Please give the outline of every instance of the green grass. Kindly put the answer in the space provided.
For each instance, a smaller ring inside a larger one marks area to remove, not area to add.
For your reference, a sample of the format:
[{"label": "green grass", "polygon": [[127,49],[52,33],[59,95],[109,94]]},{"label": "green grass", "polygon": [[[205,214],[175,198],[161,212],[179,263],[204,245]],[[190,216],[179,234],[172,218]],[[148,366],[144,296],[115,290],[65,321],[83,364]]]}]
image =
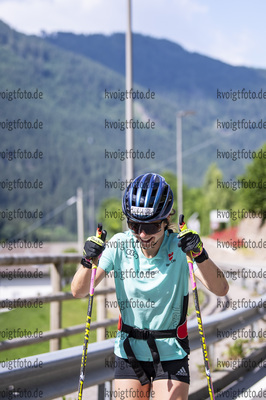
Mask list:
[{"label": "green grass", "polygon": [[[3,337],[6,332],[9,332],[19,328],[22,330],[27,329],[27,331],[35,332],[36,330],[45,332],[50,330],[50,304],[44,304],[42,308],[34,309],[27,309],[23,308],[19,309],[15,309],[6,313],[0,314],[0,341],[8,340],[8,337]],[[64,301],[62,303],[62,327],[64,328],[75,325],[84,324],[84,330],[85,332],[85,326],[88,304],[88,298],[84,299],[79,299]],[[49,341],[46,342],[38,343],[10,350],[0,351],[0,360],[10,360],[49,352]],[[67,337],[62,339],[61,349],[80,345],[83,345],[84,335],[83,331],[82,333]],[[97,299],[95,298],[94,300],[92,316],[92,321],[96,321],[96,313]],[[96,340],[96,331],[90,331],[90,343],[95,342]]]},{"label": "green grass", "polygon": [[245,341],[241,339],[237,339],[233,344],[234,345],[228,345],[228,352],[227,350],[228,358],[231,359],[235,359],[244,358],[245,356],[245,350],[243,344],[244,346]]}]

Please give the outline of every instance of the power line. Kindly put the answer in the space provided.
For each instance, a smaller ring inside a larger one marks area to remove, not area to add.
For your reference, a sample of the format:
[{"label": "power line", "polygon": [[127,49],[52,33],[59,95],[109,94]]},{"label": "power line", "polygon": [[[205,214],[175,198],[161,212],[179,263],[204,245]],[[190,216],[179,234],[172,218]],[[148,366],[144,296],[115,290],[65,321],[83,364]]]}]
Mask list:
[{"label": "power line", "polygon": [[11,240],[21,239],[38,228],[46,223],[70,206],[77,202],[77,196],[73,196],[70,198],[50,212],[40,221],[38,221],[34,223],[12,238]]}]

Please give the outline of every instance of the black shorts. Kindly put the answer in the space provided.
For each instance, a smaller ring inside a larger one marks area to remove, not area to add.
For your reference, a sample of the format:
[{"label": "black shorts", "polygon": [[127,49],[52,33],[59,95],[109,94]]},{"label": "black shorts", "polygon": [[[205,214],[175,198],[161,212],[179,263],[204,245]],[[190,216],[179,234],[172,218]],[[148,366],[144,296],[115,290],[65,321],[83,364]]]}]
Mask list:
[{"label": "black shorts", "polygon": [[[146,374],[149,380],[144,384],[157,380],[163,379],[167,379],[176,380],[190,384],[190,379],[188,363],[188,358],[187,356],[181,360],[161,361],[163,372],[164,373],[156,374],[153,362],[139,361]],[[129,363],[127,359],[119,358],[121,357],[116,356],[115,361],[115,379],[138,379],[133,369]]]}]

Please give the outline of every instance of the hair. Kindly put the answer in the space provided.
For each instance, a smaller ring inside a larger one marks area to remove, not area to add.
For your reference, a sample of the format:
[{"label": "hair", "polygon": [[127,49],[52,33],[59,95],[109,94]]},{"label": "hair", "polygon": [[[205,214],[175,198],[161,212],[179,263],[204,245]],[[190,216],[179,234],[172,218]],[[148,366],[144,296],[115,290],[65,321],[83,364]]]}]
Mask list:
[{"label": "hair", "polygon": [[165,228],[165,230],[170,230],[174,232],[178,232],[178,227],[176,223],[172,221],[172,217],[176,214],[176,210],[172,208],[172,209],[167,219],[165,219],[165,221],[167,224]]}]

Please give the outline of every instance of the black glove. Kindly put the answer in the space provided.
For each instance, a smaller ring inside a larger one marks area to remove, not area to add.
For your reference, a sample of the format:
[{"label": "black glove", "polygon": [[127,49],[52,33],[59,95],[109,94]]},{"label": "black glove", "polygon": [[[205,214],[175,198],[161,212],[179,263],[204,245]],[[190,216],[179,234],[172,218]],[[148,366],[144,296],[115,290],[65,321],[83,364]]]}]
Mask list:
[{"label": "black glove", "polygon": [[99,230],[99,226],[98,228],[98,232],[97,236],[94,236],[88,237],[85,243],[83,253],[83,257],[81,261],[82,265],[88,268],[92,268],[92,259],[95,258],[99,257],[105,248],[105,241],[107,233],[105,230]]},{"label": "black glove", "polygon": [[102,231],[101,239],[95,236],[88,237],[85,243],[83,253],[84,257],[88,259],[97,257],[102,253],[105,248],[105,245],[106,231]]},{"label": "black glove", "polygon": [[203,247],[203,244],[197,232],[189,229],[188,230],[184,222],[184,215],[181,214],[179,217],[179,223],[180,231],[178,237],[181,240],[178,242],[178,246],[181,247],[182,251],[186,253],[191,252],[192,257],[195,258],[196,263],[197,262],[202,262],[207,259],[208,259],[208,255],[206,251]]}]

